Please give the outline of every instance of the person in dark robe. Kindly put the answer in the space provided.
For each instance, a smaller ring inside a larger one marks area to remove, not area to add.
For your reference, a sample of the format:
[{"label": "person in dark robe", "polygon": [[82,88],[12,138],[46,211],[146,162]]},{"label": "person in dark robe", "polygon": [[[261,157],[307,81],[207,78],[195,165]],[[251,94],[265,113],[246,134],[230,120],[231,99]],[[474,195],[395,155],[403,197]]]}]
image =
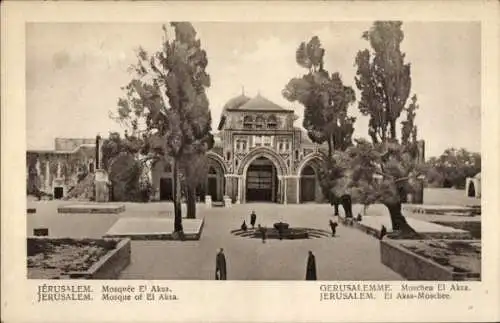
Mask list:
[{"label": "person in dark robe", "polygon": [[334,237],[336,233],[336,228],[338,225],[338,223],[336,222],[332,222],[334,221],[330,220],[329,223],[332,233],[332,237]]},{"label": "person in dark robe", "polygon": [[246,221],[244,220],[241,226],[241,230],[243,231],[247,231],[248,228],[246,224]]},{"label": "person in dark robe", "polygon": [[253,209],[250,217],[251,219],[250,218],[250,223],[252,227],[252,229],[254,229],[256,221],[256,215],[254,210]]},{"label": "person in dark robe", "polygon": [[387,230],[385,226],[383,225],[382,225],[380,234],[379,239],[380,240],[382,240],[385,235],[387,234]]},{"label": "person in dark robe", "polygon": [[330,197],[330,203],[334,208],[334,216],[338,216],[339,214],[339,209],[340,199],[339,199],[333,194],[331,194]]},{"label": "person in dark robe", "polygon": [[264,226],[263,228],[259,223],[258,227],[258,231],[260,232],[262,240],[262,243],[265,243],[266,242],[267,234],[267,230]]},{"label": "person in dark robe", "polygon": [[317,280],[316,267],[315,257],[311,250],[309,252],[307,261],[306,274],[306,280]]},{"label": "person in dark robe", "polygon": [[352,200],[350,195],[344,194],[346,195],[342,195],[340,199],[341,201],[342,206],[344,210],[345,216],[347,218],[353,218],[352,209]]},{"label": "person in dark robe", "polygon": [[217,254],[216,259],[216,272],[215,277],[216,275],[216,280],[227,280],[226,261],[226,259],[222,247]]}]

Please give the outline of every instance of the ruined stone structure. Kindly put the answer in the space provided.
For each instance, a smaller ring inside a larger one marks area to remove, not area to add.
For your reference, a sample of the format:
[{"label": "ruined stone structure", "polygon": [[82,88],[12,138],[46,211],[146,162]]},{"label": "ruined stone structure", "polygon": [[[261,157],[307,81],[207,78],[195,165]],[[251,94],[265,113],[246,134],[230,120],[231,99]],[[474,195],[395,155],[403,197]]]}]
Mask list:
[{"label": "ruined stone structure", "polygon": [[56,138],[53,150],[31,150],[27,151],[27,187],[28,193],[33,193],[37,189],[47,194],[51,194],[54,198],[59,199],[67,195],[68,191],[77,184],[77,182],[90,174],[94,173],[96,166],[95,158],[96,154],[95,150],[96,144],[95,139]]}]

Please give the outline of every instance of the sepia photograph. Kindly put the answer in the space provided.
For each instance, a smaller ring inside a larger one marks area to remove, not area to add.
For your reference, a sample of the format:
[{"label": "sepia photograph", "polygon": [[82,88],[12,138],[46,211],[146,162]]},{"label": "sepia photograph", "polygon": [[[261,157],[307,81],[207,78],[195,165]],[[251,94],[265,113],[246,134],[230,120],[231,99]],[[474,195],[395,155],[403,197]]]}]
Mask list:
[{"label": "sepia photograph", "polygon": [[1,322],[394,322],[499,321],[500,291],[498,287],[500,154],[499,3],[492,0],[430,1],[163,1],[8,1],[1,6],[1,213]]},{"label": "sepia photograph", "polygon": [[482,27],[479,21],[372,20],[360,21],[237,22],[169,20],[162,22],[29,22],[25,23],[26,101],[26,262],[28,279],[302,281],[482,281],[481,148]]}]

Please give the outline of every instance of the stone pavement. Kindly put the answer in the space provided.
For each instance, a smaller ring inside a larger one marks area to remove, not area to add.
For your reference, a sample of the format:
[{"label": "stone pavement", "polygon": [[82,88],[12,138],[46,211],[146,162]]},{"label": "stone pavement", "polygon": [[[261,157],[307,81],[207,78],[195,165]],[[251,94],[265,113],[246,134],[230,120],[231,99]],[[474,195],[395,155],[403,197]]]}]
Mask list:
[{"label": "stone pavement", "polygon": [[[268,240],[265,244],[259,239],[245,238],[232,235],[230,231],[239,228],[244,218],[249,222],[249,215],[252,209],[256,211],[258,223],[270,227],[277,221],[285,221],[296,227],[305,227],[329,230],[328,222],[332,217],[332,209],[329,205],[311,204],[299,205],[255,204],[235,205],[231,208],[207,208],[201,203],[198,207],[198,218],[204,217],[205,221],[203,232],[200,241],[132,241],[132,263],[122,272],[121,279],[189,279],[212,280],[215,274],[215,256],[218,248],[223,247],[227,258],[228,278],[232,280],[304,280],[307,254],[309,249],[315,253],[319,280],[402,280],[401,276],[381,264],[380,257],[379,241],[353,228],[339,227],[335,238],[330,237],[304,240]],[[172,203],[125,203],[126,211],[120,214],[57,214],[57,206],[62,205],[60,201],[30,202],[28,206],[37,208],[37,213],[27,215],[28,221],[27,233],[31,234],[34,227],[48,227],[50,236],[87,237],[102,237],[119,218],[134,217],[171,217]]]}]

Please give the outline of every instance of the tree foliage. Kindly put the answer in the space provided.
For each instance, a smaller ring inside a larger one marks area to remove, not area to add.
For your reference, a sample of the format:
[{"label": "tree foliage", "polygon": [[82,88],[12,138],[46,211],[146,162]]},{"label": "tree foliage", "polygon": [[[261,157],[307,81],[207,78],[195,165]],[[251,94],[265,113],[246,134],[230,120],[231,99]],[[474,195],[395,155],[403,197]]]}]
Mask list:
[{"label": "tree foliage", "polygon": [[[406,233],[415,234],[414,230],[408,225],[401,211],[401,204],[409,193],[414,193],[417,186],[419,175],[423,173],[422,165],[418,165],[417,131],[415,124],[416,110],[418,109],[417,96],[413,96],[410,104],[406,107],[411,88],[411,77],[410,64],[405,62],[405,55],[401,50],[400,45],[404,38],[401,21],[376,21],[369,30],[363,33],[362,37],[369,42],[372,50],[365,49],[358,52],[355,61],[357,69],[355,81],[361,95],[358,107],[361,113],[369,117],[369,132],[372,142],[360,141],[348,153],[352,162],[351,185],[355,188],[354,192],[364,205],[375,202],[383,202],[389,210],[391,217],[393,229]],[[405,110],[407,119],[401,122],[401,141],[398,140],[397,121]]]},{"label": "tree foliage", "polygon": [[318,37],[314,35],[309,42],[302,42],[296,52],[296,63],[308,71],[302,77],[291,79],[282,91],[283,97],[292,102],[298,102],[304,106],[304,115],[303,126],[307,131],[309,138],[314,142],[320,144],[327,142],[329,150],[328,155],[332,156],[334,150],[344,150],[352,144],[352,136],[354,129],[355,118],[348,115],[348,107],[355,102],[355,94],[352,88],[343,84],[340,74],[336,72],[331,74],[324,68],[324,56],[325,52]]},{"label": "tree foliage", "polygon": [[102,143],[102,160],[103,168],[108,172],[110,181],[112,185],[112,199],[115,201],[141,201],[145,200],[148,193],[149,193],[151,184],[148,178],[142,175],[148,171],[147,164],[141,161],[141,154],[144,144],[142,139],[132,135],[130,137],[126,131],[124,138],[119,133],[111,132],[108,138],[104,139]]},{"label": "tree foliage", "polygon": [[208,99],[204,90],[210,86],[210,78],[206,71],[208,62],[206,52],[202,49],[200,40],[196,38],[196,31],[190,22],[173,22],[169,25],[174,29],[174,39],[169,39],[167,33],[167,26],[163,25],[164,37],[161,48],[151,54],[140,48],[137,54],[138,62],[130,68],[133,75],[132,80],[124,87],[125,97],[118,99],[118,119],[129,126],[135,134],[140,134],[144,140],[144,148],[149,154],[161,159],[167,158],[172,160],[173,165],[175,232],[182,232],[181,196],[181,185],[180,181],[182,166],[203,154],[213,146],[213,137],[211,133],[211,118]]},{"label": "tree foliage", "polygon": [[370,43],[372,51],[366,49],[358,52],[355,61],[357,68],[355,80],[361,95],[358,107],[361,113],[370,117],[369,124],[369,134],[374,143],[384,142],[388,139],[397,139],[396,122],[404,108],[411,90],[411,77],[410,64],[404,62],[405,54],[401,52],[400,45],[404,38],[401,21],[377,21],[370,30],[363,33],[362,37]]},{"label": "tree foliage", "polygon": [[478,153],[470,152],[463,148],[459,149],[449,148],[444,151],[439,157],[431,157],[425,164],[426,179],[429,184],[438,187],[445,187],[464,188],[465,186],[466,178],[474,176],[481,171],[481,155]]}]

